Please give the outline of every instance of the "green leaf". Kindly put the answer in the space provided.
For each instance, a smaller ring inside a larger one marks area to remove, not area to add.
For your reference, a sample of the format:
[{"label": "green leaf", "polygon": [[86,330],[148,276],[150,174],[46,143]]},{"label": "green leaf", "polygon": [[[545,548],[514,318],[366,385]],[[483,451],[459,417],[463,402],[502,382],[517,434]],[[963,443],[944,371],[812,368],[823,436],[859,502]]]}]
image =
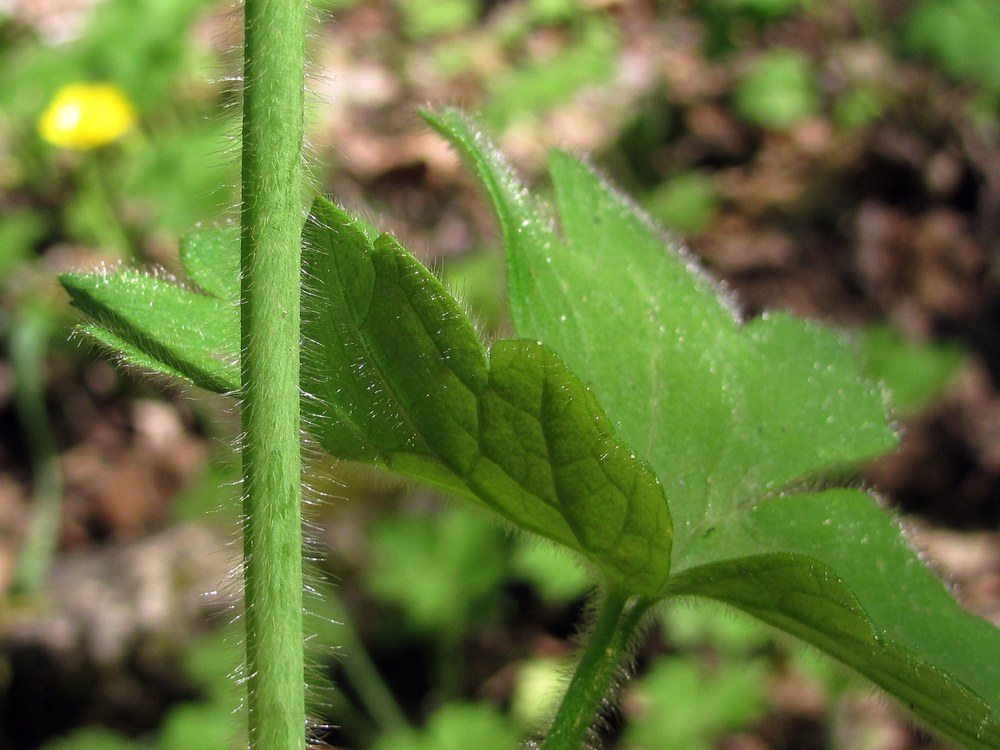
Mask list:
[{"label": "green leaf", "polygon": [[624,736],[623,747],[627,750],[710,750],[717,747],[725,732],[740,729],[764,711],[768,673],[763,660],[748,660],[724,661],[712,672],[694,658],[672,655],[653,664],[650,670],[629,688],[630,705],[636,706],[635,715],[631,716]]},{"label": "green leaf", "polygon": [[489,93],[483,116],[493,127],[501,128],[520,118],[537,115],[570,98],[584,86],[601,84],[611,79],[614,73],[617,52],[619,45],[614,25],[600,18],[581,18],[579,34],[568,46],[550,59],[516,68],[489,81]]},{"label": "green leaf", "polygon": [[680,559],[688,538],[713,517],[768,496],[799,479],[840,464],[851,464],[889,449],[896,440],[886,422],[881,390],[860,379],[852,350],[836,333],[783,314],[771,314],[742,327],[730,303],[679,247],[665,239],[638,210],[583,165],[562,153],[553,155],[552,173],[564,237],[559,233],[484,136],[460,113],[450,110],[427,119],[469,157],[495,205],[506,242],[511,318],[519,336],[544,341],[575,371],[586,375],[588,385],[614,420],[617,433],[651,464],[668,497],[675,526],[675,560]]},{"label": "green leaf", "polygon": [[860,352],[863,368],[868,376],[882,383],[889,391],[894,410],[903,415],[912,413],[926,406],[943,390],[962,362],[964,354],[961,346],[953,343],[920,343],[906,340],[888,324],[870,326],[855,333]]},{"label": "green leaf", "polygon": [[378,520],[371,531],[371,563],[366,572],[367,588],[380,601],[400,607],[414,628],[427,632],[464,633],[469,625],[496,608],[496,598],[503,582],[506,558],[503,532],[480,511],[455,506],[435,515],[388,517]]},{"label": "green leaf", "polygon": [[138,368],[144,370],[182,379],[186,379],[185,374],[174,366],[138,348],[131,343],[99,325],[91,323],[85,323],[78,326],[78,331],[88,338],[105,347],[116,355],[122,364]]},{"label": "green leaf", "polygon": [[449,703],[445,705],[431,718],[426,727],[419,730],[410,729],[380,737],[375,744],[375,750],[464,750],[477,747],[499,750],[515,750],[519,745],[519,733],[507,718],[501,716],[497,710],[488,704]]},{"label": "green leaf", "polygon": [[64,273],[59,280],[72,297],[72,303],[92,319],[93,323],[83,326],[84,333],[120,352],[126,362],[169,375],[182,377],[201,387],[218,392],[232,392],[238,389],[239,325],[237,308],[227,301],[193,292],[173,282],[132,270],[108,273]]},{"label": "green leaf", "polygon": [[214,750],[237,745],[239,733],[235,725],[233,708],[222,703],[180,703],[172,707],[163,719],[156,750]]},{"label": "green leaf", "polygon": [[479,10],[477,0],[397,0],[396,4],[402,17],[404,32],[411,38],[418,39],[439,34],[445,34],[457,32],[475,23]]},{"label": "green leaf", "polygon": [[681,171],[662,183],[647,195],[643,202],[651,214],[668,228],[688,233],[701,232],[708,228],[718,202],[717,191],[710,177],[699,171]]},{"label": "green leaf", "polygon": [[953,78],[977,82],[990,91],[1000,93],[1000,7],[991,0],[924,0],[915,4],[904,20],[900,35],[903,46],[907,52],[930,56]]},{"label": "green leaf", "polygon": [[234,134],[241,132],[237,112],[230,111],[209,117],[207,111],[187,114],[182,121],[169,126],[161,122],[147,133],[142,145],[122,167],[121,184],[116,190],[142,208],[147,231],[164,230],[172,234],[185,232],[200,222],[210,222],[227,211],[239,197],[235,187],[240,181],[240,160],[218,156],[232,151]]},{"label": "green leaf", "polygon": [[205,293],[200,294],[173,281],[131,269],[102,273],[74,273],[61,275],[59,280],[70,294],[73,304],[84,312],[91,320],[79,327],[85,335],[119,354],[123,362],[144,369],[184,379],[206,389],[222,393],[232,393],[239,389],[239,350],[240,242],[238,227],[201,228],[181,239],[180,258],[187,274]]},{"label": "green leaf", "polygon": [[303,419],[324,448],[337,457],[376,463],[489,506],[522,529],[536,532],[580,552],[625,590],[652,596],[663,587],[669,570],[671,523],[661,488],[652,474],[617,437],[593,395],[551,350],[538,342],[514,340],[495,341],[488,354],[468,319],[438,281],[391,237],[383,235],[372,242],[355,220],[329,202],[319,198],[304,231],[303,352]]},{"label": "green leaf", "polygon": [[689,550],[687,570],[675,572],[670,594],[697,594],[726,602],[820,647],[888,691],[940,732],[970,748],[1000,747],[1000,662],[986,655],[1000,653],[1000,630],[960,608],[940,582],[907,545],[899,529],[867,495],[842,488],[811,495],[791,495],[770,500],[705,529]]},{"label": "green leaf", "polygon": [[142,750],[149,747],[147,744],[138,742],[124,735],[102,727],[85,727],[51,741],[42,746],[44,750]]},{"label": "green leaf", "polygon": [[6,283],[9,273],[19,263],[27,259],[36,243],[44,237],[47,229],[45,220],[36,211],[6,209],[0,220],[0,276],[0,282]]},{"label": "green leaf", "polygon": [[561,153],[553,156],[551,168],[562,231],[561,235],[485,138],[461,114],[451,111],[427,118],[471,160],[494,204],[506,242],[511,316],[518,335],[546,342],[573,371],[586,374],[588,385],[613,420],[618,435],[649,461],[665,491],[674,521],[673,578],[668,594],[696,594],[729,602],[826,650],[894,694],[940,731],[973,747],[996,747],[1000,679],[995,665],[983,669],[983,654],[1000,651],[1000,630],[964,612],[902,541],[898,528],[863,494],[848,491],[782,496],[792,486],[886,450],[894,444],[880,389],[861,378],[851,348],[834,332],[778,313],[742,324],[723,295],[632,206],[583,165]]},{"label": "green leaf", "polygon": [[515,548],[511,563],[512,578],[529,582],[537,591],[542,600],[548,603],[564,605],[583,598],[593,587],[592,579],[582,567],[561,548],[548,544],[541,543],[536,539],[521,539]]},{"label": "green leaf", "polygon": [[692,652],[708,650],[723,659],[743,660],[772,646],[775,634],[772,629],[762,625],[759,621],[740,613],[705,600],[691,600],[682,604],[674,602],[664,608],[662,623],[663,639],[677,650]]},{"label": "green leaf", "polygon": [[755,62],[745,77],[739,83],[734,93],[735,110],[747,121],[763,127],[778,129],[790,128],[818,110],[820,98],[815,67],[810,58],[794,50],[776,49],[763,53]]}]

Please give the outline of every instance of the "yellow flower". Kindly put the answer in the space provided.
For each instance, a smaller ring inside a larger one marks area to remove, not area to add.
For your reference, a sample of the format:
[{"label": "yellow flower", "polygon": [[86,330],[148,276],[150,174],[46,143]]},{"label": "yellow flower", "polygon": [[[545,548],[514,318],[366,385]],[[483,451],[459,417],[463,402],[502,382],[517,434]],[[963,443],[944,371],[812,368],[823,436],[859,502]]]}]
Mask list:
[{"label": "yellow flower", "polygon": [[42,138],[55,146],[73,149],[91,149],[107,144],[117,139],[134,126],[136,119],[135,110],[123,92],[113,84],[72,83],[60,89],[39,120],[38,129]]}]

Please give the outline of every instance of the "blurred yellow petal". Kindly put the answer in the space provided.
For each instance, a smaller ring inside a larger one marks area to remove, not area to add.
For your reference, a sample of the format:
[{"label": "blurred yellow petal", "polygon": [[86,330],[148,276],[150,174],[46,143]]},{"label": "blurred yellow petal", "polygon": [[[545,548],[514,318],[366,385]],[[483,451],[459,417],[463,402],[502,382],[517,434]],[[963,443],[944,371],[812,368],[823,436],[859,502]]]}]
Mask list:
[{"label": "blurred yellow petal", "polygon": [[73,83],[61,88],[39,119],[38,130],[42,138],[55,146],[73,149],[91,149],[113,142],[133,127],[136,121],[135,110],[123,92],[112,84]]}]

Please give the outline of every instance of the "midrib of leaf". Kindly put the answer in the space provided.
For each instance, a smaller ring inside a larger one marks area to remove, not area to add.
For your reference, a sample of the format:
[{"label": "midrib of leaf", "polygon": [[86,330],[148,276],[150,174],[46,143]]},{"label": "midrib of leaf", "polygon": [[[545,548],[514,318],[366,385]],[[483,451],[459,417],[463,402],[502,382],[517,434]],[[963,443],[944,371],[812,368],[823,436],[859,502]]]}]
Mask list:
[{"label": "midrib of leaf", "polygon": [[[415,479],[423,479],[426,475],[426,465],[416,467],[411,464],[410,458],[419,457],[433,461],[447,476],[437,475],[437,482],[452,492],[460,488],[460,494],[482,502],[475,491],[471,489],[470,478],[474,471],[475,464],[468,470],[462,470],[433,448],[421,428],[412,418],[406,400],[402,398],[366,336],[350,336],[342,335],[343,328],[333,327],[345,349],[359,350],[365,361],[356,363],[359,370],[376,376],[385,393],[392,396],[391,412],[406,425],[410,434],[420,439],[420,445],[410,445],[407,451],[381,452],[387,465]],[[342,265],[343,258],[331,241],[322,250],[327,262],[337,265],[339,275],[343,276],[345,272]],[[349,420],[357,433],[364,436],[366,430],[338,402],[334,401],[328,405]],[[450,357],[438,345],[433,334],[421,320],[421,326],[437,352],[446,363]],[[359,322],[359,328],[369,321],[372,309],[370,304],[368,309]],[[530,492],[518,479],[504,471],[505,475],[524,490]],[[459,373],[449,367],[458,382],[464,382]],[[319,234],[324,238],[332,238],[330,232]],[[477,393],[467,388],[469,395],[477,397]],[[485,366],[487,353],[483,350],[483,361]],[[483,457],[479,454],[474,461],[479,462]],[[351,273],[352,269],[347,269],[346,273]]]},{"label": "midrib of leaf", "polygon": [[[416,453],[418,449],[423,454],[439,461],[444,467],[448,464],[431,447],[423,433],[421,427],[413,421],[405,401],[400,395],[399,391],[395,388],[371,347],[367,338],[358,336],[353,343],[361,348],[366,360],[361,366],[376,374],[384,392],[388,394],[393,398],[395,407],[394,412],[409,429],[410,433],[421,441],[419,445],[410,445],[411,450],[406,452]],[[360,433],[363,429],[355,424],[356,429]]]}]

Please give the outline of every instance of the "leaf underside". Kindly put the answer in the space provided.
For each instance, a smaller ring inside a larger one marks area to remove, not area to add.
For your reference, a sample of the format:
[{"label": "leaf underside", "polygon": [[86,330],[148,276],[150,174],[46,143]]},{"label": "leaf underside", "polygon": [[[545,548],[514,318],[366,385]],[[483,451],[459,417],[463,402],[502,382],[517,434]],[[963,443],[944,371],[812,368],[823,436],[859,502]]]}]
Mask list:
[{"label": "leaf underside", "polygon": [[317,199],[304,231],[303,274],[303,420],[325,449],[337,457],[376,463],[486,505],[523,529],[533,531],[580,552],[625,591],[654,596],[664,587],[669,570],[671,523],[661,488],[652,473],[615,436],[610,423],[591,393],[550,349],[535,341],[497,340],[487,352],[467,317],[434,276],[387,234],[371,240],[353,218],[324,199]]},{"label": "leaf underside", "polygon": [[816,494],[786,494],[793,488],[892,448],[896,439],[886,420],[883,393],[859,376],[855,355],[837,333],[784,314],[770,314],[742,324],[730,303],[681,250],[661,235],[641,213],[580,162],[556,152],[550,164],[561,233],[492,145],[462,113],[448,110],[425,116],[471,163],[495,207],[505,241],[511,316],[518,336],[545,341],[574,371],[582,373],[619,434],[651,465],[667,496],[675,528],[670,595],[700,595],[730,603],[817,646],[882,686],[938,731],[972,748],[1000,747],[1000,662],[986,655],[1000,653],[1000,630],[962,610],[906,543],[897,524],[863,493],[840,489]]},{"label": "leaf underside", "polygon": [[[119,352],[124,362],[141,368],[184,378],[205,389],[223,393],[233,393],[239,388],[239,325],[238,308],[234,301],[185,288],[172,281],[129,269],[104,273],[64,273],[59,280],[69,293],[73,304],[93,321],[81,327],[83,333],[98,342]],[[188,239],[188,245],[198,245],[197,239]]]},{"label": "leaf underside", "polygon": [[996,659],[983,656],[998,653],[1000,642],[995,626],[961,609],[929,569],[923,565],[904,540],[897,525],[867,495],[854,490],[836,489],[810,495],[793,495],[772,499],[706,530],[692,546],[691,568],[670,580],[671,594],[698,594],[731,604],[816,646],[872,680],[945,735],[969,747],[1000,748],[1000,728],[995,720],[1000,668]]}]

